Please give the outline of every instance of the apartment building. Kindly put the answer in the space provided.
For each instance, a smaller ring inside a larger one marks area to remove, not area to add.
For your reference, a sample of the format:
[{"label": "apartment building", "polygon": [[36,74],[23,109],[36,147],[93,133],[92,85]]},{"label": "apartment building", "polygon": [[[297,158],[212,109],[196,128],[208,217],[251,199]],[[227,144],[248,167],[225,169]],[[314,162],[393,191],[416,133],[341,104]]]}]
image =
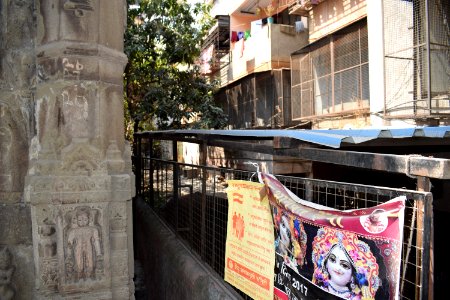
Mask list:
[{"label": "apartment building", "polygon": [[217,15],[217,23],[205,43],[202,58],[204,74],[220,81],[221,89],[217,96],[230,117],[229,129],[280,128],[361,128],[387,126],[405,127],[449,124],[450,108],[449,3],[443,0],[389,0],[377,1],[355,0],[246,0],[242,1],[213,1],[213,15]]},{"label": "apartment building", "polygon": [[450,84],[449,65],[449,5],[447,1],[436,0],[426,1],[404,1],[394,0],[372,1],[323,1],[304,10],[307,1],[299,1],[290,11],[295,12],[297,6],[302,14],[307,14],[310,24],[309,45],[292,54],[292,119],[297,120],[312,120],[314,128],[353,128],[386,126],[407,127],[417,125],[448,125],[450,109],[449,104]]},{"label": "apartment building", "polygon": [[[229,130],[208,132],[212,137],[206,152],[206,164],[253,171],[256,164],[264,172],[333,181],[378,186],[426,190],[433,193],[433,228],[448,227],[450,208],[446,191],[450,188],[448,176],[430,176],[425,187],[420,185],[421,178],[412,176],[406,172],[378,172],[379,167],[388,169],[398,165],[389,159],[389,155],[407,156],[407,162],[415,155],[440,159],[450,159],[448,134],[418,133],[426,129],[446,130],[450,124],[450,3],[446,0],[302,0],[277,1],[250,0],[246,1],[213,1],[217,23],[205,43],[202,58],[204,74],[220,81],[220,90],[216,96],[229,116]],[[449,278],[446,271],[450,264],[445,252],[444,239],[431,233],[434,243],[430,243],[435,261],[431,265],[428,300],[446,295],[445,284]],[[339,142],[333,145],[323,143],[323,137],[337,138]],[[288,148],[293,157],[275,155]],[[364,160],[358,154],[372,154],[374,159]],[[311,139],[285,137],[299,133]],[[218,147],[216,139],[224,138],[226,146]],[[265,147],[277,150],[270,153],[259,150]],[[365,139],[367,134],[381,134],[372,139]],[[339,143],[346,138],[356,143]],[[246,137],[249,145],[242,146]],[[264,129],[280,129],[272,132]],[[417,131],[418,135],[406,133]],[[271,5],[276,9],[266,10]],[[253,129],[243,131],[233,129]]]},{"label": "apartment building", "polygon": [[280,113],[290,109],[291,82],[290,67],[291,53],[308,44],[308,37],[307,18],[289,13],[289,1],[252,0],[254,1],[214,1],[212,13],[217,16],[217,26],[213,27],[210,36],[204,44],[204,54],[202,58],[204,74],[220,81],[221,89],[217,96],[230,118],[229,129],[268,128],[266,127],[279,128],[296,123],[288,119],[280,120]]}]

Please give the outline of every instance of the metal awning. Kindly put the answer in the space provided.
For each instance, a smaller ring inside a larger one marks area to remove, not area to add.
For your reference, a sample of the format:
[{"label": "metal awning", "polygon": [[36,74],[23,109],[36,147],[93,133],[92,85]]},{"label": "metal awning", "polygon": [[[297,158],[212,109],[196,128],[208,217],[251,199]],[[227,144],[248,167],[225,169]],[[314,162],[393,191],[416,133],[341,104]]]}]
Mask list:
[{"label": "metal awning", "polygon": [[[414,176],[444,179],[450,179],[450,159],[434,157],[428,155],[412,154],[421,146],[434,151],[436,146],[440,146],[438,151],[448,157],[450,149],[450,126],[439,126],[437,127],[384,128],[373,129],[321,130],[300,129],[296,130],[273,129],[265,130],[182,130],[148,131],[135,134],[137,138],[144,138],[197,143],[207,146],[217,146],[238,151],[247,151],[289,157],[296,157],[301,159],[353,167],[405,174],[409,176]],[[405,154],[399,155],[394,152],[384,153],[376,152],[379,146],[391,148],[397,146],[406,146],[409,151]]]},{"label": "metal awning", "polygon": [[[362,144],[372,141],[383,140],[383,144],[396,143],[403,139],[405,143],[410,143],[418,138],[424,139],[433,139],[438,143],[450,145],[450,126],[441,126],[437,127],[422,127],[400,128],[366,129],[354,129],[342,130],[328,129],[313,130],[309,129],[289,130],[279,129],[257,130],[180,130],[152,131],[151,135],[166,135],[204,137],[216,138],[221,137],[233,137],[241,139],[245,138],[264,139],[288,138],[321,146],[324,146],[337,149],[346,146]],[[443,139],[438,142],[434,139]]]}]

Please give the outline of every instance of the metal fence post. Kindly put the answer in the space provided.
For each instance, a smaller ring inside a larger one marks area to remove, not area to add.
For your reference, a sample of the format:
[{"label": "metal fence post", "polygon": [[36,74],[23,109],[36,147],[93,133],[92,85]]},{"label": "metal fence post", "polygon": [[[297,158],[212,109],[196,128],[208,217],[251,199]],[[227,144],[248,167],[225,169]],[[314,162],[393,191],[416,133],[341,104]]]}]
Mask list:
[{"label": "metal fence post", "polygon": [[154,170],[154,164],[153,157],[154,159],[153,143],[153,139],[149,137],[148,144],[149,150],[148,148],[149,156],[148,160],[149,162],[149,191],[150,203],[151,207],[154,207],[155,202],[154,200],[155,196],[154,185],[153,187],[154,180],[153,176]]},{"label": "metal fence post", "polygon": [[135,169],[134,167],[135,175],[135,186],[137,195],[141,195],[142,193],[142,180],[141,182],[142,174],[142,163],[141,142],[141,138],[143,138],[139,135],[135,135],[134,138],[134,157]]},{"label": "metal fence post", "polygon": [[173,139],[172,144],[172,160],[174,161],[173,168],[173,198],[175,202],[175,227],[177,232],[178,232],[179,226],[179,196],[178,198],[179,185],[180,175],[178,163],[178,152],[177,141]]},{"label": "metal fence post", "polygon": [[[433,275],[434,272],[433,267],[433,243],[434,237],[432,217],[432,199],[426,198],[422,201],[417,201],[417,212],[418,215],[417,220],[417,244],[418,248],[423,247],[422,257],[418,252],[417,259],[417,265],[423,265],[423,269],[421,273],[421,284],[422,288],[418,299],[433,299],[433,284],[434,280]],[[417,191],[430,192],[431,188],[431,183],[429,178],[421,176],[417,178]],[[424,234],[420,235],[419,233],[422,228]]]},{"label": "metal fence post", "polygon": [[[201,236],[202,236],[201,253],[201,257],[203,258],[205,257],[206,243],[205,244],[206,238],[206,194],[207,190],[206,187],[207,172],[206,168],[202,168],[202,195],[201,199],[202,215]],[[206,166],[207,158],[207,145],[206,141],[202,141],[200,145],[200,165],[202,166]]]}]

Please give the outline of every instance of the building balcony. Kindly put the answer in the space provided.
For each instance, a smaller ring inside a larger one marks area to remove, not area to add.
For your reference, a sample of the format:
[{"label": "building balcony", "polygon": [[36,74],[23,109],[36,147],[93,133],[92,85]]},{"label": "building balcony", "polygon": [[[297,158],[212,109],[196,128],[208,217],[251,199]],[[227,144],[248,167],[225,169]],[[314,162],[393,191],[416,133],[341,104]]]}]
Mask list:
[{"label": "building balcony", "polygon": [[308,36],[306,30],[302,32],[296,32],[295,26],[289,25],[268,23],[263,25],[257,22],[253,22],[248,37],[231,42],[230,51],[229,55],[223,56],[212,65],[219,67],[216,69],[212,68],[212,76],[219,79],[222,87],[253,73],[268,71],[274,69],[290,68],[290,57],[291,53],[307,44],[308,40]]},{"label": "building balcony", "polygon": [[294,0],[289,2],[289,12],[291,15],[295,15],[308,16],[310,10],[312,10],[314,6],[315,6],[324,1],[325,0]]}]

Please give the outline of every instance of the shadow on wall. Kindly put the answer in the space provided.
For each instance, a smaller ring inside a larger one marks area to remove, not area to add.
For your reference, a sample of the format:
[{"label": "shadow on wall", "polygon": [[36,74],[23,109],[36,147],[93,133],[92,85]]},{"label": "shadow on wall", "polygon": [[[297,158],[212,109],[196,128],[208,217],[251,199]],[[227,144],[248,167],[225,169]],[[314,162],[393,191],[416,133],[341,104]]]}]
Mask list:
[{"label": "shadow on wall", "polygon": [[141,197],[135,197],[134,202],[134,226],[135,230],[134,239],[135,258],[142,267],[144,283],[145,291],[138,295],[143,297],[152,295],[150,299],[242,299],[223,279],[203,265],[177,237]]}]

